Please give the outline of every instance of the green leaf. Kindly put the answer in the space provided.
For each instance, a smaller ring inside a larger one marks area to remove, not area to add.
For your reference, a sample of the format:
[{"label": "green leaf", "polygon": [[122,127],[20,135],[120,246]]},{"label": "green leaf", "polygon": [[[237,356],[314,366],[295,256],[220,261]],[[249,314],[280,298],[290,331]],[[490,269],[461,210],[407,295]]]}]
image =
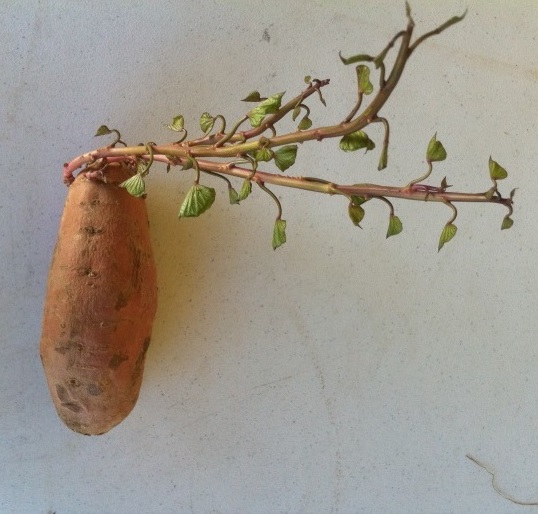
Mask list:
[{"label": "green leaf", "polygon": [[239,201],[243,201],[244,200],[251,194],[252,190],[252,184],[250,180],[246,179],[245,179],[242,184],[239,194]]},{"label": "green leaf", "polygon": [[360,223],[364,217],[365,213],[364,209],[360,205],[350,202],[348,206],[348,214],[351,220],[354,225],[360,227]]},{"label": "green leaf", "polygon": [[295,163],[297,153],[298,145],[289,145],[283,147],[279,149],[274,152],[275,163],[278,168],[283,172],[285,171]]},{"label": "green leaf", "polygon": [[444,245],[446,243],[453,239],[456,234],[457,230],[457,227],[452,223],[448,223],[450,224],[446,224],[442,231],[441,235],[439,240],[438,251],[440,251]]},{"label": "green leaf", "polygon": [[394,215],[390,215],[389,220],[389,224],[386,236],[388,238],[392,236],[396,235],[402,232],[403,228],[402,222],[401,221],[398,216]]},{"label": "green leaf", "polygon": [[299,116],[301,111],[301,108],[298,104],[294,109],[292,115],[292,120],[295,121],[298,116]]},{"label": "green leaf", "polygon": [[119,187],[125,188],[129,194],[135,197],[142,197],[145,193],[145,184],[142,175],[137,173],[125,181],[120,184]]},{"label": "green leaf", "polygon": [[267,148],[262,148],[260,149],[255,151],[254,154],[254,158],[258,161],[268,162],[269,161],[273,158],[273,154],[271,150]]},{"label": "green leaf", "polygon": [[148,163],[142,160],[140,160],[137,162],[136,169],[137,174],[139,174],[143,176],[147,174],[148,172]]},{"label": "green leaf", "polygon": [[183,131],[184,129],[184,118],[182,115],[178,115],[173,118],[171,124],[166,126],[171,130],[177,132]]},{"label": "green leaf", "polygon": [[201,129],[204,133],[207,133],[211,131],[213,127],[215,122],[215,118],[211,116],[208,112],[204,112],[201,116],[199,124]]},{"label": "green leaf", "polygon": [[485,197],[489,200],[491,200],[496,192],[497,192],[497,188],[494,184],[489,190],[485,192]]},{"label": "green leaf", "polygon": [[340,51],[339,56],[342,62],[346,65],[353,64],[359,62],[370,62],[374,60],[375,59],[371,56],[367,54],[360,54],[348,58],[344,58]]},{"label": "green leaf", "polygon": [[306,115],[305,115],[300,122],[298,126],[298,130],[308,130],[312,125],[312,120]]},{"label": "green leaf", "polygon": [[505,179],[508,175],[507,171],[495,161],[490,157],[489,160],[489,166],[490,176],[492,180],[500,180]]},{"label": "green leaf", "polygon": [[272,114],[278,111],[281,105],[281,100],[284,94],[285,93],[280,93],[269,97],[266,99],[256,107],[247,113],[250,122],[253,127],[259,127],[267,114]]},{"label": "green leaf", "polygon": [[180,208],[178,215],[179,218],[186,217],[196,217],[209,209],[212,205],[215,199],[216,194],[214,189],[198,184],[194,184],[189,190]]},{"label": "green leaf", "polygon": [[286,242],[286,235],[285,231],[286,227],[286,220],[276,219],[273,232],[272,244],[273,250],[275,250]]},{"label": "green leaf", "polygon": [[365,132],[361,131],[357,131],[352,133],[345,135],[340,141],[339,145],[342,150],[346,152],[350,152],[358,150],[364,148],[368,151],[375,148],[375,144],[368,136]]},{"label": "green leaf", "polygon": [[385,144],[381,152],[378,165],[378,171],[382,171],[383,170],[387,167],[388,159],[388,145]]},{"label": "green leaf", "polygon": [[508,229],[512,227],[514,222],[512,218],[511,219],[509,215],[506,215],[503,219],[502,225],[501,226],[501,230],[503,230]]},{"label": "green leaf", "polygon": [[112,129],[111,131],[106,125],[101,125],[97,130],[95,135],[94,137],[105,135],[112,133]]},{"label": "green leaf", "polygon": [[373,86],[369,79],[370,75],[370,70],[368,66],[360,64],[356,68],[357,76],[359,91],[366,95],[371,94],[373,90]]},{"label": "green leaf", "polygon": [[309,84],[312,80],[311,76],[309,75],[308,75],[304,77],[304,82],[307,84]]},{"label": "green leaf", "polygon": [[368,197],[355,195],[351,195],[351,200],[353,204],[359,206],[363,204],[369,200],[369,198]]},{"label": "green leaf", "polygon": [[230,187],[228,188],[229,196],[230,205],[239,204],[239,195],[237,191],[232,187]]},{"label": "green leaf", "polygon": [[183,171],[191,169],[194,167],[194,159],[191,157],[189,157],[185,162],[182,167],[181,170]]},{"label": "green leaf", "polygon": [[513,188],[515,189],[512,189],[509,195],[510,200],[513,201],[513,200],[515,193],[518,188]]},{"label": "green leaf", "polygon": [[428,162],[442,161],[446,159],[447,155],[446,151],[443,146],[441,142],[436,139],[436,134],[434,134],[428,145],[426,158]]},{"label": "green leaf", "polygon": [[261,97],[259,92],[258,91],[254,91],[250,93],[241,101],[248,102],[260,102],[267,99],[265,98],[267,97]]}]

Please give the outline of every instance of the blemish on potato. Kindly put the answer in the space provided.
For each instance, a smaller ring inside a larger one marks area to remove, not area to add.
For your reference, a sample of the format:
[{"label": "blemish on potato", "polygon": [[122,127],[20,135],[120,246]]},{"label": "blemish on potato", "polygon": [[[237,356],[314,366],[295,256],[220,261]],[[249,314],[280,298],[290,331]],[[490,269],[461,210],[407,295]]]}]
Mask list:
[{"label": "blemish on potato", "polygon": [[99,384],[93,383],[87,386],[87,393],[93,396],[98,396],[103,393],[103,389],[102,388]]},{"label": "blemish on potato", "polygon": [[67,402],[70,400],[69,395],[66,388],[60,384],[56,384],[56,392],[58,397],[61,401],[63,404],[63,402]]},{"label": "blemish on potato", "polygon": [[75,349],[79,351],[82,351],[83,347],[82,343],[70,340],[63,342],[59,342],[57,346],[55,347],[55,351],[63,355],[70,351]]},{"label": "blemish on potato", "polygon": [[65,402],[67,403],[62,403],[62,406],[76,413],[79,413],[82,409],[81,405],[75,402]]},{"label": "blemish on potato", "polygon": [[111,369],[117,369],[124,361],[128,360],[128,356],[121,353],[116,353],[110,360],[108,366]]},{"label": "blemish on potato", "polygon": [[128,299],[124,294],[123,292],[120,292],[117,297],[117,300],[115,306],[115,310],[119,310],[127,306],[128,304]]},{"label": "blemish on potato", "polygon": [[89,235],[93,236],[94,235],[98,235],[103,233],[103,229],[101,228],[97,228],[93,226],[87,226],[82,228],[82,230]]},{"label": "blemish on potato", "polygon": [[81,383],[77,378],[73,377],[71,377],[68,381],[69,386],[76,388],[80,387]]}]

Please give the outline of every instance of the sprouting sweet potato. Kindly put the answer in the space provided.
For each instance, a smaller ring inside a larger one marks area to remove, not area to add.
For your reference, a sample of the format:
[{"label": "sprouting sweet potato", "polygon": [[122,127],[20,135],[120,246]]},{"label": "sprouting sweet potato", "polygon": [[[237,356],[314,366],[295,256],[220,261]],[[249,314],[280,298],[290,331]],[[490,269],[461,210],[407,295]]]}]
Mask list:
[{"label": "sprouting sweet potato", "polygon": [[134,197],[118,185],[130,175],[126,167],[118,167],[108,172],[105,182],[80,175],[69,188],[49,275],[46,294],[40,352],[50,392],[59,415],[68,427],[77,432],[90,435],[105,433],[124,419],[134,407],[138,397],[157,304],[156,272],[150,240],[147,213],[144,199]]}]

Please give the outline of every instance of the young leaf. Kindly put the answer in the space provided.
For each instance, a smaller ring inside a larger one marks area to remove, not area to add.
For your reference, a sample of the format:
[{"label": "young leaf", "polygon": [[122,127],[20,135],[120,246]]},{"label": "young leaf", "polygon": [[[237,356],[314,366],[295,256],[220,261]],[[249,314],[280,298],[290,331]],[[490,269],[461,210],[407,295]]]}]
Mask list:
[{"label": "young leaf", "polygon": [[113,132],[105,125],[101,125],[97,130],[95,135],[94,137],[111,134]]},{"label": "young leaf", "polygon": [[378,165],[378,171],[382,171],[383,170],[387,167],[388,159],[388,146],[385,144],[382,149],[379,160]]},{"label": "young leaf", "polygon": [[352,195],[351,198],[352,203],[355,205],[359,206],[368,201],[370,199],[364,196]]},{"label": "young leaf", "polygon": [[278,168],[283,172],[293,165],[295,162],[297,153],[298,145],[289,145],[283,147],[279,149],[274,152],[275,163]]},{"label": "young leaf", "polygon": [[273,153],[270,149],[266,148],[262,148],[260,149],[255,151],[254,154],[254,158],[258,161],[263,162],[261,161],[266,162],[270,161],[273,157]]},{"label": "young leaf", "polygon": [[259,127],[267,114],[272,114],[278,111],[281,105],[281,100],[284,93],[280,93],[269,97],[266,99],[257,106],[247,113],[250,122],[253,127]]},{"label": "young leaf", "polygon": [[340,51],[339,55],[340,59],[344,65],[355,64],[353,63],[362,62],[371,62],[375,59],[371,56],[366,54],[358,54],[358,55],[347,58],[343,57]]},{"label": "young leaf", "polygon": [[273,234],[272,243],[273,250],[275,250],[286,242],[286,235],[285,231],[286,227],[286,221],[278,218],[275,222]]},{"label": "young leaf", "polygon": [[326,107],[327,104],[326,103],[325,99],[324,99],[321,91],[319,88],[315,91],[317,91],[318,96],[321,103]]},{"label": "young leaf", "polygon": [[181,169],[183,171],[191,169],[194,167],[194,160],[192,157],[188,157],[183,165]]},{"label": "young leaf", "polygon": [[456,234],[457,230],[457,226],[452,223],[448,223],[450,224],[446,224],[442,231],[439,241],[438,250],[439,251],[441,250],[445,243],[449,242]]},{"label": "young leaf", "polygon": [[368,66],[360,64],[356,68],[358,84],[359,91],[366,95],[371,94],[373,90],[373,86],[369,79],[370,75],[370,70]]},{"label": "young leaf", "polygon": [[358,150],[364,148],[368,151],[375,148],[375,144],[368,136],[365,132],[361,131],[357,131],[343,136],[339,144],[339,145],[342,150],[346,152],[350,152]]},{"label": "young leaf", "polygon": [[304,82],[307,84],[311,83],[312,79],[313,78],[309,75],[308,75],[304,77]]},{"label": "young leaf", "polygon": [[352,202],[350,202],[348,206],[348,214],[351,220],[354,225],[360,228],[360,223],[364,217],[365,213],[364,209],[359,205],[357,205]]},{"label": "young leaf", "polygon": [[173,118],[171,124],[166,126],[171,130],[177,132],[184,130],[184,118],[182,115],[178,115]]},{"label": "young leaf", "polygon": [[136,173],[141,175],[142,176],[147,175],[148,171],[148,163],[142,160],[140,160],[137,162],[136,169]]},{"label": "young leaf", "polygon": [[298,116],[299,116],[301,111],[301,108],[298,104],[294,109],[292,115],[292,120],[295,121]]},{"label": "young leaf", "polygon": [[142,175],[137,173],[125,181],[120,184],[119,187],[125,188],[129,194],[135,197],[142,197],[145,193],[145,184]]},{"label": "young leaf", "polygon": [[436,139],[436,134],[434,134],[428,145],[426,158],[428,162],[442,161],[446,159],[447,155],[446,151],[443,146],[441,142]]},{"label": "young leaf", "polygon": [[205,133],[207,133],[211,131],[213,127],[215,122],[215,118],[211,116],[208,112],[204,112],[201,116],[200,121],[200,126],[201,130]]},{"label": "young leaf", "polygon": [[401,221],[398,216],[394,215],[390,215],[389,220],[389,224],[386,236],[388,238],[392,236],[396,235],[402,232],[403,228],[402,222]]},{"label": "young leaf", "polygon": [[298,130],[308,130],[312,125],[312,121],[306,114],[299,123],[298,128]]},{"label": "young leaf", "polygon": [[512,227],[514,222],[510,217],[511,216],[507,215],[503,218],[501,229],[502,230],[508,229]]},{"label": "young leaf", "polygon": [[489,190],[485,192],[485,197],[489,200],[490,200],[494,197],[492,196],[497,192],[497,188],[494,184]]},{"label": "young leaf", "polygon": [[252,189],[252,184],[250,180],[245,179],[243,182],[240,190],[238,199],[241,201],[245,200],[251,193]]},{"label": "young leaf", "polygon": [[228,188],[229,196],[230,205],[239,204],[239,195],[237,191],[232,187],[230,187]]},{"label": "young leaf", "polygon": [[248,102],[260,102],[267,99],[265,98],[267,97],[261,97],[259,92],[258,91],[254,91],[250,93],[241,101]]},{"label": "young leaf", "polygon": [[490,157],[489,160],[489,166],[490,176],[492,180],[500,180],[505,179],[508,175],[507,171],[495,161]]},{"label": "young leaf", "polygon": [[216,194],[214,189],[198,184],[194,184],[189,190],[180,208],[178,215],[179,218],[186,217],[196,217],[209,209],[212,205],[215,199]]}]

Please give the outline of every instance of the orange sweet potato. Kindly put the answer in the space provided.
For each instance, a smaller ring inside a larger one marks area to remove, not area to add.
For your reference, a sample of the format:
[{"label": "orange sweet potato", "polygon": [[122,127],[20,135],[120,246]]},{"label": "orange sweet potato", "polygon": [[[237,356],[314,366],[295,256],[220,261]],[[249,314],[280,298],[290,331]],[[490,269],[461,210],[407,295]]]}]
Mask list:
[{"label": "orange sweet potato", "polygon": [[69,188],[49,275],[46,293],[40,352],[50,392],[58,414],[67,426],[77,432],[90,435],[105,433],[124,419],[134,407],[138,397],[157,304],[156,270],[150,241],[147,212],[144,199],[134,197],[118,185],[130,175],[127,168],[119,167],[108,173],[106,183],[79,175]]}]

